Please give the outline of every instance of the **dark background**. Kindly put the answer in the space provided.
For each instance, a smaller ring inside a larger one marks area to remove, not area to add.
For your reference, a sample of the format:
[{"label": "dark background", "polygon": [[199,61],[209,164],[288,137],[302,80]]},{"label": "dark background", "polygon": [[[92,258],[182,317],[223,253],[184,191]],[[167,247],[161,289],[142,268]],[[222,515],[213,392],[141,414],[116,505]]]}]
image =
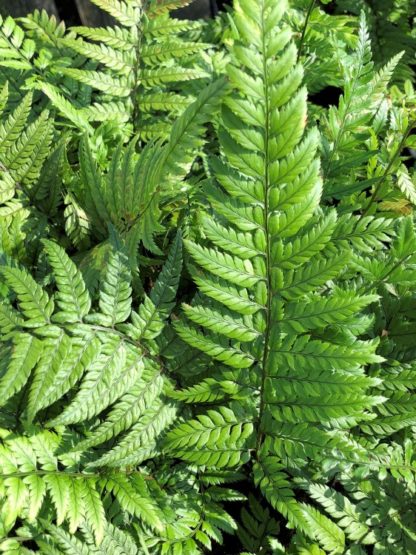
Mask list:
[{"label": "dark background", "polygon": [[[35,9],[45,9],[50,13],[66,21],[68,25],[76,25],[81,23],[85,25],[95,26],[104,25],[111,23],[111,18],[92,4],[91,0],[0,0],[0,13],[2,16],[9,15],[16,17],[25,15],[31,12]],[[178,11],[176,16],[191,19],[195,19],[214,16],[223,5],[229,3],[229,0],[195,0],[191,5]]]}]

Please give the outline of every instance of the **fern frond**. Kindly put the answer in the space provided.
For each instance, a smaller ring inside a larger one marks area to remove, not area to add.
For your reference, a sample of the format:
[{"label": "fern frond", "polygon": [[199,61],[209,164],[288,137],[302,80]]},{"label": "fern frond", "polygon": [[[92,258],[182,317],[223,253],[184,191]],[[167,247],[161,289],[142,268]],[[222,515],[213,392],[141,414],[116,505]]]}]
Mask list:
[{"label": "fern frond", "polygon": [[85,42],[81,39],[74,40],[68,38],[63,41],[64,45],[85,57],[95,61],[100,64],[119,73],[119,74],[128,76],[133,70],[133,60],[132,56],[116,49],[103,45],[97,45]]},{"label": "fern frond", "polygon": [[77,451],[83,451],[93,446],[98,445],[115,437],[128,429],[139,420],[158,398],[163,390],[164,382],[159,372],[152,368],[150,373],[147,373],[145,369],[142,379],[132,387],[130,391],[123,395],[108,414],[108,418],[89,434],[87,438],[77,444],[73,449]]},{"label": "fern frond", "polygon": [[123,79],[114,77],[105,72],[92,70],[84,70],[73,68],[62,68],[60,71],[68,77],[105,93],[112,96],[124,98],[129,96],[131,92],[130,84],[127,78]]},{"label": "fern frond", "polygon": [[237,418],[233,411],[222,406],[218,411],[210,411],[194,420],[180,425],[173,431],[168,434],[167,441],[167,446],[187,461],[210,467],[211,465],[218,468],[231,467],[243,464],[249,460],[249,450],[252,445],[253,427],[252,422],[244,422]]},{"label": "fern frond", "polygon": [[16,294],[22,314],[25,316],[25,327],[34,328],[46,325],[50,322],[50,318],[54,309],[54,304],[52,299],[42,289],[28,272],[22,269],[15,267],[1,267],[0,271],[10,289]]},{"label": "fern frond", "polygon": [[304,504],[302,506],[307,521],[311,530],[313,530],[313,537],[318,540],[325,550],[329,552],[342,552],[345,548],[345,537],[343,532],[339,526],[317,510],[316,508],[310,505]]},{"label": "fern frond", "polygon": [[134,515],[156,530],[163,531],[164,527],[161,518],[160,511],[155,503],[151,500],[144,478],[137,474],[132,478],[128,479],[124,474],[120,474],[114,473],[111,478],[105,481],[105,488],[113,493],[123,509],[129,513]]},{"label": "fern frond", "polygon": [[42,354],[34,373],[34,377],[29,396],[28,412],[27,413],[29,420],[33,420],[34,416],[42,409],[54,403],[72,388],[81,378],[86,370],[95,360],[100,348],[100,343],[92,338],[88,338],[84,341],[77,339],[70,340],[65,334],[58,338],[54,338],[53,342],[44,341],[42,345]]},{"label": "fern frond", "polygon": [[[367,451],[344,432],[386,399],[371,392],[380,382],[367,376],[362,366],[383,361],[375,352],[377,344],[356,339],[354,331],[349,339],[336,337],[336,330],[344,325],[352,326],[361,312],[379,299],[377,295],[359,293],[353,289],[335,287],[330,283],[342,270],[344,263],[337,257],[332,240],[338,225],[335,211],[320,210],[322,188],[316,156],[318,137],[315,131],[306,133],[306,95],[301,86],[302,73],[288,29],[280,26],[286,3],[260,0],[255,3],[239,0],[236,4],[234,22],[236,39],[231,48],[228,72],[233,91],[223,103],[219,132],[221,159],[214,159],[211,164],[214,184],[208,186],[206,191],[212,212],[201,220],[206,241],[185,240],[185,246],[197,268],[188,266],[203,295],[197,296],[192,304],[183,306],[184,319],[174,324],[180,339],[230,368],[229,376],[249,367],[255,394],[241,402],[248,416],[254,408],[256,416],[247,423],[247,435],[236,423],[233,401],[226,405],[224,395],[211,395],[209,382],[203,381],[173,397],[213,399],[214,407],[179,425],[167,434],[166,445],[186,461],[202,466],[219,467],[242,465],[256,452],[255,480],[268,500],[291,524],[330,550],[340,550],[345,542],[342,529],[311,507],[297,502],[290,469],[283,471],[285,458],[296,459],[297,468],[317,463],[323,457],[337,460],[340,453],[351,461],[368,460]],[[363,60],[369,57],[367,41],[363,32],[361,44]],[[375,239],[386,236],[381,222],[374,225]],[[231,437],[238,453],[230,451]],[[342,245],[344,255],[349,246],[345,241]],[[329,338],[319,339],[324,330]]]},{"label": "fern frond", "polygon": [[[81,67],[78,63],[58,68],[62,74],[76,82],[82,83],[101,93],[96,99],[95,113],[108,123],[113,120],[113,114],[104,108],[110,96],[119,102],[122,120],[133,119],[134,128],[145,140],[169,136],[169,125],[164,126],[152,116],[162,110],[166,115],[168,121],[172,121],[172,117],[180,113],[189,102],[192,94],[198,87],[181,86],[178,92],[178,84],[200,80],[211,76],[203,66],[202,52],[210,46],[200,41],[192,41],[183,33],[196,26],[188,23],[177,24],[174,20],[169,20],[169,11],[174,8],[175,2],[162,5],[153,2],[138,6],[123,0],[97,0],[96,4],[114,17],[120,26],[113,28],[90,28],[76,27],[72,30],[79,36],[70,35],[60,40],[60,45],[69,50],[85,57],[90,62]],[[179,103],[172,104],[172,94],[179,99]],[[157,96],[159,102],[152,101]],[[166,36],[168,28],[170,36]]]},{"label": "fern frond", "polygon": [[41,346],[39,340],[28,334],[21,333],[14,341],[10,355],[10,362],[7,371],[1,378],[0,383],[0,402],[3,406],[8,400],[12,396],[23,388],[29,378],[31,372],[37,363],[41,350]]},{"label": "fern frond", "polygon": [[142,355],[134,349],[126,346],[123,342],[118,341],[113,338],[104,342],[101,348],[101,352],[89,366],[76,397],[65,409],[63,413],[51,421],[49,426],[79,422],[98,414],[123,395],[141,375],[143,368]]},{"label": "fern frond", "polygon": [[374,543],[375,539],[374,534],[370,532],[370,529],[366,522],[365,514],[359,511],[355,505],[345,496],[328,487],[318,484],[312,484],[307,488],[312,497],[323,506],[330,515],[338,520],[338,524],[343,528],[350,539],[354,541],[358,541],[365,545]]},{"label": "fern frond", "polygon": [[172,246],[165,264],[149,296],[146,296],[144,301],[140,306],[137,312],[132,312],[132,323],[123,328],[127,334],[133,339],[137,341],[143,339],[148,340],[156,338],[163,330],[164,322],[169,315],[173,307],[176,294],[178,288],[182,263],[182,240],[179,232]]},{"label": "fern frond", "polygon": [[90,312],[91,302],[90,296],[83,279],[82,275],[75,265],[67,255],[64,250],[55,243],[48,241],[44,241],[45,248],[56,279],[58,289],[58,293],[55,297],[56,304],[59,309],[59,321],[55,315],[54,321],[70,322],[82,321],[83,317]]},{"label": "fern frond", "polygon": [[137,465],[155,456],[161,438],[169,427],[177,420],[178,413],[177,408],[174,404],[169,404],[158,400],[154,400],[149,408],[142,416],[142,413],[135,423],[117,445],[107,453],[91,463],[91,468],[100,467],[126,468],[132,465]]},{"label": "fern frond", "polygon": [[271,505],[286,517],[289,522],[301,530],[307,530],[308,526],[301,506],[296,500],[287,476],[283,470],[283,466],[277,458],[273,457],[268,457],[255,465],[253,472],[255,482]]},{"label": "fern frond", "polygon": [[[243,550],[244,555],[297,553],[303,555],[416,554],[416,471],[415,330],[416,232],[412,212],[416,197],[413,163],[416,93],[411,82],[390,86],[413,72],[410,57],[415,41],[410,26],[416,0],[334,0],[327,8],[328,0],[233,0],[234,6],[212,21],[193,22],[176,19],[170,11],[188,4],[188,0],[92,0],[114,26],[67,28],[42,10],[18,20],[0,18],[0,518],[0,551],[14,555],[50,554],[191,555],[216,551]],[[337,100],[329,108],[319,93],[329,85]],[[229,502],[240,504],[230,514]]]},{"label": "fern frond", "polygon": [[151,0],[148,10],[149,17],[154,17],[155,15],[159,15],[170,11],[176,9],[189,5],[193,0]]},{"label": "fern frond", "polygon": [[[371,123],[376,120],[379,111],[385,99],[387,86],[400,60],[402,54],[395,55],[378,73],[374,74],[370,39],[365,17],[363,11],[360,20],[358,45],[349,63],[345,63],[343,68],[345,81],[344,94],[340,99],[338,108],[331,106],[324,124],[325,128],[323,167],[327,181],[325,194],[329,197],[341,198],[346,197],[353,192],[364,190],[368,184],[365,180],[351,189],[350,183],[354,181],[352,167],[357,172],[358,168],[372,156],[370,150],[362,139],[363,135],[371,136]],[[334,176],[338,173],[347,176],[341,182],[335,183]]]},{"label": "fern frond", "polygon": [[61,525],[67,521],[73,534],[80,526],[91,529],[98,546],[104,541],[111,545],[110,538],[104,539],[109,530],[104,506],[99,492],[104,488],[108,495],[113,494],[124,510],[156,529],[162,530],[161,511],[152,499],[144,478],[138,474],[131,476],[117,472],[112,472],[103,479],[94,474],[77,470],[64,457],[60,459],[54,454],[61,442],[60,437],[50,432],[36,433],[29,438],[17,437],[10,434],[0,447],[1,497],[7,492],[5,509],[11,510],[8,517],[12,523],[20,515],[26,519],[28,510],[33,520],[37,517],[45,500],[46,491],[50,496],[57,528],[50,522],[46,524],[46,529],[52,532],[56,539],[55,531],[60,530],[59,543],[64,540],[67,548],[81,545],[81,542],[72,543],[71,536],[67,535]]},{"label": "fern frond", "polygon": [[122,25],[126,27],[133,27],[139,23],[141,14],[141,9],[132,5],[132,3],[124,0],[93,0],[93,3],[111,15]]},{"label": "fern frond", "polygon": [[59,90],[59,88],[49,83],[42,83],[37,86],[49,99],[55,108],[71,123],[84,132],[91,134],[94,132],[87,118],[85,117],[83,112],[75,107],[72,103],[63,96]]},{"label": "fern frond", "polygon": [[114,49],[113,51],[117,56],[117,50],[128,51],[132,48],[131,36],[129,30],[118,27],[94,28],[81,26],[77,27],[72,27],[72,31],[79,35],[95,42],[103,43]]},{"label": "fern frond", "polygon": [[125,321],[129,316],[131,312],[131,297],[132,291],[130,283],[131,279],[130,268],[127,256],[120,244],[115,244],[109,256],[107,272],[100,288],[100,300],[99,304],[101,312],[106,321],[106,325],[110,326]]},{"label": "fern frond", "polygon": [[35,42],[27,38],[21,27],[10,17],[4,19],[0,16],[0,54],[1,58],[0,65],[17,70],[32,70],[32,65],[31,61],[35,54],[36,48]]}]

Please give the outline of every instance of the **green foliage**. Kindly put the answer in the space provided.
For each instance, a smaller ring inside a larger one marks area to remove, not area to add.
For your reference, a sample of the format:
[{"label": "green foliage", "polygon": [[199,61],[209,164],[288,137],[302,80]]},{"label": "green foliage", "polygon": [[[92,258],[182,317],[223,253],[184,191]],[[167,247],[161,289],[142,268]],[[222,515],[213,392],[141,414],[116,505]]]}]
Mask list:
[{"label": "green foliage", "polygon": [[[414,16],[413,0],[380,1],[238,0],[214,21],[192,22],[175,19],[169,12],[190,3],[186,0],[93,0],[115,20],[111,28],[69,28],[40,11],[20,19],[2,18],[0,27],[0,551],[4,553],[170,555],[238,552],[242,555],[416,554],[415,500],[416,352],[416,233],[414,221],[416,96],[413,79],[414,33],[408,20]],[[339,88],[339,100],[321,102],[327,86]]]}]

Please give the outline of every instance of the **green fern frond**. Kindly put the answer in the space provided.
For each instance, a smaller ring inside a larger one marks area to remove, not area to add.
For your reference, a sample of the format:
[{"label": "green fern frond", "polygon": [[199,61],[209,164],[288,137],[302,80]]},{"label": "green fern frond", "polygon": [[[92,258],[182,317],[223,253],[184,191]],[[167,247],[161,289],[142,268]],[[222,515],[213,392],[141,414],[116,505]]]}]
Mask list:
[{"label": "green fern frond", "polygon": [[243,464],[249,460],[249,450],[253,445],[253,426],[251,422],[245,422],[236,417],[233,411],[225,407],[220,407],[218,411],[212,410],[194,420],[181,424],[168,434],[167,441],[168,448],[175,451],[182,458],[190,462],[196,462],[201,465],[212,466],[219,468],[232,467]]},{"label": "green fern frond", "polygon": [[193,103],[189,105],[181,116],[175,121],[166,144],[148,144],[139,155],[136,151],[137,139],[133,139],[125,148],[120,143],[114,152],[108,172],[103,175],[98,168],[93,156],[90,139],[84,137],[80,145],[81,186],[75,191],[76,199],[89,217],[96,233],[101,239],[109,234],[102,221],[111,222],[119,233],[131,232],[151,251],[160,254],[160,250],[154,240],[154,235],[164,230],[160,222],[166,215],[161,209],[173,198],[178,198],[178,188],[185,186],[183,182],[195,158],[205,143],[204,132],[206,123],[217,108],[220,96],[223,92],[226,85],[223,79],[219,79],[205,88]]},{"label": "green fern frond", "polygon": [[45,248],[57,283],[58,292],[55,298],[56,303],[59,310],[59,320],[55,316],[55,321],[61,321],[63,323],[70,323],[82,321],[83,317],[89,313],[91,306],[91,301],[89,293],[86,287],[81,273],[62,248],[50,241],[44,241]]},{"label": "green fern frond", "polygon": [[[364,373],[362,366],[383,360],[375,354],[376,344],[364,341],[345,341],[320,341],[312,337],[320,331],[351,324],[362,310],[379,299],[374,294],[360,295],[352,290],[333,287],[328,283],[342,270],[343,262],[336,258],[331,240],[337,225],[335,213],[318,210],[322,187],[315,155],[318,145],[316,132],[304,133],[306,122],[306,94],[301,87],[302,73],[287,28],[275,32],[285,8],[283,1],[259,0],[256,5],[240,0],[236,5],[234,23],[238,37],[231,49],[228,71],[233,93],[224,102],[219,133],[222,161],[214,160],[212,170],[219,183],[208,187],[207,196],[213,210],[211,215],[202,219],[203,232],[210,247],[187,239],[184,246],[202,272],[189,266],[204,295],[182,308],[186,318],[174,325],[181,339],[210,357],[234,369],[247,369],[260,376],[255,397],[249,401],[256,413],[245,434],[241,427],[234,429],[232,408],[221,404],[222,396],[216,401],[219,405],[176,427],[167,437],[167,446],[187,461],[203,466],[225,467],[244,464],[255,451],[258,466],[258,479],[272,504],[290,522],[330,549],[338,549],[344,544],[343,535],[336,525],[296,501],[290,474],[277,472],[274,467],[287,457],[298,459],[297,465],[306,467],[308,459],[316,461],[324,454],[329,458],[338,452],[353,460],[367,459],[366,451],[340,431],[341,424],[352,425],[385,398],[371,394],[370,388],[379,384]],[[271,483],[265,482],[260,465],[266,465],[272,460]],[[244,438],[250,441],[244,453],[238,442]],[[238,448],[237,453],[230,451],[230,437]],[[322,291],[315,294],[318,283]],[[368,48],[363,36],[363,49]]]},{"label": "green fern frond", "polygon": [[[371,45],[364,12],[360,17],[359,38],[356,50],[349,61],[343,67],[345,84],[343,94],[340,99],[338,108],[331,106],[324,121],[323,168],[326,179],[326,196],[340,198],[358,190],[364,190],[368,184],[366,180],[362,180],[361,184],[350,186],[352,173],[350,168],[358,168],[371,157],[372,153],[361,139],[364,133],[371,137],[371,122],[375,124],[381,108],[386,99],[386,89],[399,62],[402,54],[395,55],[379,72],[375,73],[372,58]],[[341,182],[334,183],[334,175],[343,173],[347,176]]]},{"label": "green fern frond", "polygon": [[4,19],[0,17],[0,54],[1,58],[0,65],[17,70],[32,70],[32,65],[31,61],[35,54],[36,48],[35,42],[25,37],[25,33],[11,17]]},{"label": "green fern frond", "polygon": [[0,271],[4,278],[9,288],[16,294],[21,311],[25,318],[25,327],[34,328],[46,325],[50,323],[50,318],[54,309],[54,305],[53,301],[47,294],[25,270],[15,267],[2,267]]},{"label": "green fern frond", "polygon": [[[37,517],[46,499],[46,492],[50,496],[55,514],[56,525],[61,526],[64,521],[68,521],[70,530],[73,534],[80,526],[87,525],[92,530],[98,546],[104,540],[105,532],[108,527],[103,503],[99,493],[102,487],[110,494],[111,492],[126,512],[136,516],[152,527],[158,529],[164,528],[159,518],[161,513],[156,503],[152,500],[143,477],[138,474],[130,477],[115,471],[102,480],[98,475],[79,471],[66,461],[58,459],[55,453],[60,443],[60,437],[50,432],[41,432],[26,438],[9,436],[0,447],[0,462],[2,490],[2,498],[6,494],[6,503],[5,507],[8,511],[8,522],[11,526],[19,515],[32,520]],[[62,537],[70,545],[69,537],[62,531]],[[47,523],[47,529],[55,530],[53,525]],[[58,470],[58,464],[65,465]]]},{"label": "green fern frond", "polygon": [[133,27],[139,23],[141,15],[141,10],[139,6],[134,6],[131,2],[123,0],[93,0],[93,3],[111,15],[122,25],[126,27]]},{"label": "green fern frond", "polygon": [[129,337],[137,341],[155,339],[163,330],[164,322],[168,317],[173,307],[179,283],[181,268],[182,270],[182,240],[179,232],[172,246],[165,264],[149,296],[146,296],[144,301],[140,306],[137,312],[132,312],[132,324],[127,325],[123,329]]},{"label": "green fern frond", "polygon": [[148,8],[148,12],[150,17],[168,12],[172,10],[187,6],[194,0],[151,0]]},{"label": "green fern frond", "polygon": [[0,393],[1,405],[4,405],[8,400],[12,396],[23,388],[29,378],[31,372],[36,365],[41,351],[41,345],[38,339],[28,334],[22,333],[14,340],[10,355],[10,362],[7,370],[0,380]]},{"label": "green fern frond", "polygon": [[115,244],[112,250],[108,262],[108,269],[100,288],[100,299],[99,304],[101,313],[108,318],[107,326],[111,328],[115,324],[125,321],[129,317],[131,310],[131,297],[132,291],[130,283],[131,281],[128,258],[121,245]]},{"label": "green fern frond", "polygon": [[0,551],[14,555],[51,554],[189,555],[232,550],[248,555],[416,554],[416,453],[415,349],[416,334],[416,262],[414,138],[416,95],[413,84],[401,80],[413,73],[410,56],[414,40],[410,26],[415,0],[332,0],[234,0],[234,6],[211,21],[176,20],[174,10],[188,4],[188,0],[95,0],[109,26],[67,28],[43,10],[15,21],[0,18],[0,498]]}]

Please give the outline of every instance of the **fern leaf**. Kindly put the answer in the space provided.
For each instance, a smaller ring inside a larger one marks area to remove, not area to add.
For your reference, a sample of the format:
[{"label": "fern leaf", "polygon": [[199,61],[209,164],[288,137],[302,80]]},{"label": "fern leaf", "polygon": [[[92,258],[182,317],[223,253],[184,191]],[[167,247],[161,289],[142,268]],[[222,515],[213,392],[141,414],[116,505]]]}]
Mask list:
[{"label": "fern leaf", "polygon": [[410,176],[405,166],[401,166],[398,173],[397,178],[397,185],[398,187],[408,201],[415,205],[416,203],[416,187],[414,181]]},{"label": "fern leaf", "polygon": [[45,480],[47,488],[51,496],[53,504],[55,508],[57,516],[57,526],[61,525],[65,520],[67,513],[69,498],[69,486],[71,479],[63,474],[61,475],[56,475],[50,474],[45,476]]},{"label": "fern leaf", "polygon": [[325,550],[332,552],[342,552],[345,548],[345,537],[343,531],[336,524],[313,507],[309,505],[303,504],[302,506],[306,519],[309,523],[310,528],[314,530],[314,537],[316,537]]},{"label": "fern leaf", "polygon": [[68,100],[61,94],[58,88],[49,83],[40,83],[39,87],[52,103],[55,108],[69,121],[73,123],[79,129],[92,135],[93,133],[93,129],[88,120],[84,115],[82,111],[78,109]]},{"label": "fern leaf", "polygon": [[[36,368],[34,378],[31,387],[28,406],[28,418],[31,422],[37,413],[43,407],[43,403],[49,398],[46,395],[47,391],[53,388],[53,382],[58,374],[68,375],[72,367],[70,359],[71,343],[69,337],[62,333],[59,338],[43,342],[42,355]],[[70,365],[68,369],[64,367],[66,360]]]},{"label": "fern leaf", "polygon": [[124,474],[118,474],[114,473],[110,479],[106,481],[106,488],[112,492],[124,510],[137,517],[156,530],[163,531],[164,527],[160,517],[160,512],[148,493],[143,477],[136,474],[133,480],[128,480]]},{"label": "fern leaf", "polygon": [[238,386],[235,382],[222,380],[223,381],[218,381],[212,378],[207,378],[206,380],[184,390],[169,392],[169,396],[187,403],[200,403],[209,402],[209,403],[223,399],[228,395],[238,394]]},{"label": "fern leaf", "polygon": [[195,269],[194,274],[194,279],[201,292],[229,308],[243,315],[250,315],[259,311],[263,307],[248,296],[247,289],[239,288],[232,285],[228,282],[217,277],[206,273],[198,273]]},{"label": "fern leaf", "polygon": [[[91,306],[91,301],[89,293],[85,285],[82,275],[75,265],[67,255],[64,250],[55,243],[48,241],[44,241],[45,248],[55,277],[58,289],[58,293],[55,297],[56,303],[59,310],[59,321],[71,323],[77,321],[81,321],[84,316],[89,313]],[[56,315],[53,320],[58,321]]]},{"label": "fern leaf", "polygon": [[186,6],[190,4],[193,0],[152,0],[148,8],[148,13],[150,17],[157,15],[162,14],[171,10],[178,9]]},{"label": "fern leaf", "polygon": [[70,68],[63,68],[59,70],[65,75],[70,78],[90,86],[109,95],[123,98],[128,97],[131,91],[128,80],[126,79],[119,79],[102,71],[89,70]]},{"label": "fern leaf", "polygon": [[45,385],[33,409],[33,413],[48,406],[55,402],[71,389],[81,378],[87,369],[93,362],[99,351],[100,346],[98,341],[91,336],[85,342],[76,338],[71,340],[69,344],[64,346],[56,352],[46,352],[50,358],[44,361],[45,367],[41,369],[37,368],[35,374],[35,383],[41,371],[45,372]]},{"label": "fern leaf", "polygon": [[[235,446],[245,434],[241,428],[233,429],[236,416],[224,395],[209,392],[212,385],[205,380],[173,396],[179,398],[211,399],[215,406],[176,426],[167,436],[166,446],[187,462],[202,466],[234,466],[246,461],[255,453],[255,479],[267,500],[295,527],[330,550],[343,550],[345,542],[343,531],[328,519],[296,501],[296,482],[285,460],[296,460],[297,471],[323,459],[334,461],[343,456],[351,461],[368,460],[368,451],[345,432],[386,400],[372,393],[370,388],[379,386],[380,382],[366,374],[362,366],[383,361],[375,352],[378,342],[358,341],[355,336],[366,318],[359,313],[378,300],[377,295],[359,293],[354,289],[335,287],[331,283],[345,266],[332,243],[334,234],[344,254],[350,249],[349,241],[339,241],[336,211],[319,208],[322,192],[319,166],[316,157],[319,141],[316,131],[306,133],[306,94],[301,85],[303,75],[289,31],[281,22],[286,6],[286,2],[238,0],[233,19],[233,38],[227,70],[233,91],[224,100],[218,133],[221,157],[210,162],[213,180],[205,190],[210,207],[203,221],[207,242],[185,241],[185,246],[197,267],[188,266],[202,294],[183,306],[184,321],[175,322],[175,329],[181,339],[210,358],[232,368],[227,375],[242,378],[244,368],[249,368],[254,397],[242,402],[247,416],[254,407],[257,415],[248,425],[244,454],[229,452],[229,438],[235,433]],[[360,57],[370,59],[367,40],[363,32]],[[384,234],[383,224],[374,226],[375,244]],[[351,334],[341,334],[342,325],[350,328]]]},{"label": "fern leaf", "polygon": [[142,355],[134,349],[126,346],[123,342],[113,339],[104,343],[101,348],[101,352],[89,366],[77,394],[74,399],[61,414],[50,422],[49,426],[79,422],[98,414],[123,395],[129,389],[142,373],[143,366]]},{"label": "fern leaf", "polygon": [[122,25],[126,27],[133,27],[139,22],[141,11],[139,7],[134,7],[130,3],[123,0],[93,0],[93,3],[111,15]]},{"label": "fern leaf", "polygon": [[108,326],[113,326],[117,323],[125,321],[129,316],[131,312],[131,297],[132,291],[130,283],[131,279],[130,269],[128,259],[121,246],[114,246],[109,257],[106,275],[100,289],[100,299],[99,304],[102,314],[108,318]]},{"label": "fern leaf", "polygon": [[122,396],[109,413],[108,418],[102,423],[84,440],[78,443],[73,449],[77,451],[81,451],[109,440],[114,437],[127,430],[138,421],[145,412],[150,409],[162,391],[164,383],[160,373],[152,369],[150,376],[143,376],[143,380],[134,385],[129,392]]},{"label": "fern leaf", "polygon": [[84,512],[86,520],[93,530],[96,542],[99,546],[102,543],[104,536],[106,521],[103,504],[99,493],[96,489],[95,484],[89,480],[85,480],[83,484],[82,493],[82,497],[84,505]]},{"label": "fern leaf", "polygon": [[69,525],[69,529],[70,533],[75,534],[75,533],[83,522],[84,518],[84,511],[85,509],[82,496],[83,490],[83,485],[81,480],[71,479],[68,484],[68,504],[67,517]]},{"label": "fern leaf", "polygon": [[138,419],[128,432],[116,446],[97,460],[90,464],[91,468],[106,466],[114,468],[127,467],[131,465],[137,465],[155,456],[157,446],[161,436],[166,430],[177,418],[178,414],[177,407],[172,404],[168,404],[158,399],[154,399],[150,407]]},{"label": "fern leaf", "polygon": [[14,341],[9,364],[6,373],[0,378],[0,402],[3,406],[8,400],[12,396],[23,388],[29,378],[31,372],[36,365],[41,351],[41,344],[39,340],[28,334],[20,334]]},{"label": "fern leaf", "polygon": [[[45,522],[45,529],[49,532],[50,536],[38,540],[39,546],[47,553],[53,553],[54,555],[58,553],[76,553],[79,555],[88,555],[91,551],[90,547],[82,543],[76,536],[65,531],[62,526],[56,526],[48,522]],[[55,546],[59,546],[59,549]]]},{"label": "fern leaf", "polygon": [[89,59],[94,60],[103,65],[123,75],[128,76],[131,71],[133,71],[133,61],[125,54],[105,45],[96,45],[88,43],[80,39],[75,40],[71,39],[65,39],[63,42],[64,45]]},{"label": "fern leaf", "polygon": [[296,501],[294,493],[291,487],[287,476],[283,470],[283,466],[276,457],[268,457],[254,466],[253,470],[255,483],[262,491],[267,499],[274,508],[286,517],[291,524],[304,531],[309,529],[304,513],[300,504]]},{"label": "fern leaf", "polygon": [[328,487],[318,484],[311,484],[308,488],[313,498],[322,505],[329,514],[338,520],[338,525],[343,528],[350,539],[365,544],[370,544],[375,541],[374,534],[371,533],[369,527],[366,523],[365,517],[350,501],[347,497],[336,491]]},{"label": "fern leaf", "polygon": [[107,222],[111,222],[111,218],[108,209],[107,205],[104,199],[102,178],[97,168],[96,163],[93,157],[88,139],[84,137],[80,144],[80,149],[79,154],[80,160],[81,178],[85,188],[84,199],[86,211],[94,221],[94,224],[102,235],[106,236],[107,230],[105,226],[102,222],[103,218]]},{"label": "fern leaf", "polygon": [[32,102],[32,95],[29,94],[24,97],[15,110],[8,117],[5,122],[1,124],[0,129],[1,146],[0,151],[3,156],[9,149],[19,138],[27,122]]},{"label": "fern leaf", "polygon": [[80,26],[71,28],[73,32],[74,32],[78,35],[93,41],[106,44],[115,50],[128,51],[132,49],[132,38],[130,32],[126,29],[118,27],[95,28]]},{"label": "fern leaf", "polygon": [[9,16],[5,20],[0,16],[0,41],[1,65],[7,68],[18,70],[33,70],[32,59],[36,51],[36,46],[35,42],[27,38],[21,27],[15,22],[13,18]]},{"label": "fern leaf", "polygon": [[357,312],[369,304],[377,300],[377,296],[371,295],[359,297],[347,291],[338,291],[334,296],[322,299],[316,299],[312,297],[309,302],[303,305],[288,303],[286,306],[286,317],[283,330],[301,333],[315,328],[324,327],[329,324],[336,324],[346,321]]},{"label": "fern leaf", "polygon": [[141,58],[145,64],[149,63],[153,64],[159,61],[163,61],[170,57],[178,58],[192,54],[201,50],[207,49],[209,45],[202,43],[193,43],[175,42],[171,41],[171,42],[158,43],[146,46],[142,49]]},{"label": "fern leaf", "polygon": [[49,324],[54,307],[53,302],[46,293],[25,270],[12,267],[2,267],[0,270],[4,277],[7,284],[16,294],[22,312],[25,317],[25,327],[34,328]]},{"label": "fern leaf", "polygon": [[49,152],[49,148],[52,138],[52,126],[49,117],[49,113],[45,111],[32,123],[20,134],[19,138],[2,156],[2,162],[12,176],[15,181],[31,182],[35,180],[39,175],[43,163]]},{"label": "fern leaf", "polygon": [[248,368],[253,365],[254,361],[253,357],[238,348],[228,346],[217,343],[214,338],[205,336],[195,329],[185,325],[179,322],[180,323],[175,323],[175,329],[179,336],[186,342],[197,349],[199,349],[213,358],[233,368]]},{"label": "fern leaf", "polygon": [[151,292],[149,297],[146,296],[144,303],[140,306],[138,312],[132,312],[132,323],[124,327],[126,331],[134,340],[147,339],[153,339],[159,335],[163,328],[163,323],[169,315],[173,307],[179,282],[180,274],[182,266],[182,241],[180,233],[178,233],[172,245],[166,262]]},{"label": "fern leaf", "polygon": [[238,466],[245,463],[249,457],[248,451],[253,431],[252,423],[239,420],[231,410],[223,407],[218,411],[208,411],[206,415],[201,415],[195,420],[180,425],[173,431],[168,434],[167,445],[187,461],[207,466],[213,466],[218,468]]},{"label": "fern leaf", "polygon": [[225,253],[221,253],[215,250],[202,247],[187,240],[185,243],[194,260],[203,268],[217,276],[225,279],[236,285],[249,288],[254,286],[258,282],[265,278],[256,274],[252,264],[249,260],[244,260]]},{"label": "fern leaf", "polygon": [[260,332],[249,326],[243,321],[234,319],[231,315],[214,310],[206,307],[183,305],[184,312],[188,318],[196,324],[200,325],[214,332],[220,333],[232,339],[237,339],[242,342],[249,342],[254,340],[260,336]]}]

